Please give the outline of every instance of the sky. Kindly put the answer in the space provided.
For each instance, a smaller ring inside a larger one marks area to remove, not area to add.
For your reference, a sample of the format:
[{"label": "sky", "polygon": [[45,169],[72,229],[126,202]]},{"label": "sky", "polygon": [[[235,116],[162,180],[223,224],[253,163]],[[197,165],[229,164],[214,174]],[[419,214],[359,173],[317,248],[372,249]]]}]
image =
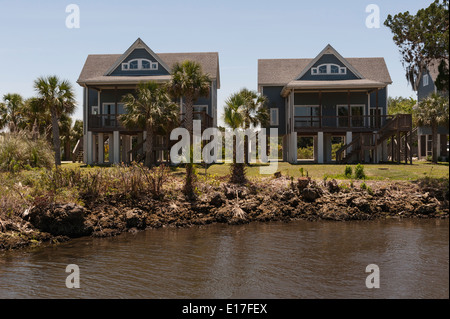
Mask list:
[{"label": "sky", "polygon": [[[384,57],[393,82],[388,89],[389,96],[417,97],[406,81],[399,51],[392,39],[392,32],[382,24],[387,16],[406,11],[415,14],[419,9],[428,7],[432,0],[348,0],[334,1],[316,0],[312,1],[218,0],[144,0],[98,0],[41,1],[0,0],[0,100],[6,93],[20,93],[25,99],[34,96],[33,81],[40,76],[56,75],[71,82],[75,90],[78,106],[73,119],[82,119],[82,88],[76,83],[88,54],[123,54],[139,36],[154,52],[219,52],[221,88],[218,92],[218,116],[222,115],[224,102],[227,97],[245,87],[253,90],[257,89],[257,59],[278,58],[315,58],[327,44],[331,44],[343,57]],[[66,19],[73,12],[66,12],[66,6],[76,4],[79,9],[79,28],[67,28]],[[374,11],[366,12],[366,7],[372,4],[378,6],[380,19],[379,27],[367,27],[366,20]]]}]

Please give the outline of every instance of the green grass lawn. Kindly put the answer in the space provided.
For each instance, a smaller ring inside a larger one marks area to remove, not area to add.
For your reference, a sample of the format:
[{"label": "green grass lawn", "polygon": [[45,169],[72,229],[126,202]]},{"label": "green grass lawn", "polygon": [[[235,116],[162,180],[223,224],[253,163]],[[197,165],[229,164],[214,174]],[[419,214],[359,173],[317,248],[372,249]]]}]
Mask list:
[{"label": "green grass lawn", "polygon": [[[418,178],[429,177],[440,178],[449,176],[449,163],[442,163],[434,164],[429,162],[419,161],[414,161],[412,165],[398,164],[364,164],[364,171],[368,180],[417,180]],[[285,162],[279,162],[277,171],[286,176],[301,177],[301,168],[303,168],[303,176],[307,175],[314,179],[322,179],[325,177],[339,179],[352,179],[344,176],[344,172],[346,165],[340,164],[312,164],[306,163],[292,164]],[[213,164],[207,169],[207,173],[211,175],[224,176],[229,174],[229,164]],[[260,169],[262,165],[255,165],[247,166],[247,176],[251,177],[266,176],[260,174]],[[71,168],[82,167],[86,168],[86,165],[78,163],[63,163],[62,167]],[[174,174],[184,174],[184,168],[173,168]],[[196,169],[200,175],[204,175],[205,170],[200,164]],[[356,165],[350,165],[354,173]]]}]

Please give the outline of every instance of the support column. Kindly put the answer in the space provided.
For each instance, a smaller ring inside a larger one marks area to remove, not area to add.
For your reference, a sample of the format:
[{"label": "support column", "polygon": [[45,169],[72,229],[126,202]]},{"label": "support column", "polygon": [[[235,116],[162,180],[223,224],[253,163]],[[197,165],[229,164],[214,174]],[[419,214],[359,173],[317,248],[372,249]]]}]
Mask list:
[{"label": "support column", "polygon": [[87,155],[87,159],[86,164],[91,165],[93,162],[93,151],[92,153],[93,145],[93,138],[92,131],[88,131],[87,134],[87,142],[85,150]]},{"label": "support column", "polygon": [[96,143],[97,141],[97,135],[94,135],[93,133],[92,140],[92,153],[93,153],[92,157],[92,161],[93,163],[97,163],[98,162],[97,155],[98,148]]},{"label": "support column", "polygon": [[332,135],[330,134],[324,134],[324,162],[326,163],[330,163],[332,160]]},{"label": "support column", "polygon": [[123,160],[124,162],[128,162],[130,161],[129,156],[129,154],[128,154],[131,149],[132,143],[132,136],[127,135],[123,135],[125,136],[122,136],[123,146]]},{"label": "support column", "polygon": [[104,138],[103,133],[98,133],[98,162],[99,164],[103,164],[104,162]]},{"label": "support column", "polygon": [[113,145],[114,143],[113,152],[113,163],[115,164],[119,164],[120,162],[120,136],[119,131],[114,131],[113,134]]},{"label": "support column", "polygon": [[397,163],[400,164],[401,160],[401,135],[399,131],[397,131],[397,138],[396,136],[397,142],[397,151],[396,149],[397,155]]},{"label": "support column", "polygon": [[388,160],[388,151],[387,140],[384,140],[382,143],[382,156],[381,158],[383,162],[387,162]]},{"label": "support column", "polygon": [[321,164],[325,163],[324,162],[324,136],[323,132],[318,132],[317,137],[317,162]]},{"label": "support column", "polygon": [[[346,143],[347,145],[351,143],[352,141],[352,132],[350,131],[348,132],[346,132]],[[347,151],[347,153],[351,152],[351,147],[349,147]]]},{"label": "support column", "polygon": [[291,162],[293,163],[297,163],[297,132],[292,132],[291,135],[291,145],[290,149],[291,157]]},{"label": "support column", "polygon": [[87,136],[88,138],[87,131],[86,134],[83,135],[83,162],[86,163],[88,162],[87,153],[88,153],[87,149],[88,151],[87,145],[88,147],[88,140]]},{"label": "support column", "polygon": [[395,146],[394,148],[395,140],[395,135],[392,135],[391,138],[391,161],[394,162],[395,162]]},{"label": "support column", "polygon": [[113,157],[114,149],[114,134],[109,134],[108,144],[109,148],[108,156],[109,160],[108,160],[111,165],[114,161],[114,155]]}]

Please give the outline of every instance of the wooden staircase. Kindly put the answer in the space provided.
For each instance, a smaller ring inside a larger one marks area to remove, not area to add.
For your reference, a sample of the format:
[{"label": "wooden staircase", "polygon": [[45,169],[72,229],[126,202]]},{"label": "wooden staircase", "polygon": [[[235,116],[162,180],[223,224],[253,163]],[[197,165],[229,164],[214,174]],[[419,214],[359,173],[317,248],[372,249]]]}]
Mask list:
[{"label": "wooden staircase", "polygon": [[74,163],[77,162],[83,162],[84,155],[83,146],[83,139],[79,139],[75,147],[72,152],[72,160]]},{"label": "wooden staircase", "polygon": [[409,114],[398,114],[386,122],[378,131],[354,133],[352,142],[341,147],[336,153],[336,159],[338,163],[364,162],[364,155],[365,151],[372,151],[372,162],[379,162],[377,155],[377,147],[391,137],[392,154],[391,159],[393,162],[395,157],[399,164],[403,156],[406,164],[408,160],[412,163],[411,141],[413,132],[412,129],[412,116]]}]

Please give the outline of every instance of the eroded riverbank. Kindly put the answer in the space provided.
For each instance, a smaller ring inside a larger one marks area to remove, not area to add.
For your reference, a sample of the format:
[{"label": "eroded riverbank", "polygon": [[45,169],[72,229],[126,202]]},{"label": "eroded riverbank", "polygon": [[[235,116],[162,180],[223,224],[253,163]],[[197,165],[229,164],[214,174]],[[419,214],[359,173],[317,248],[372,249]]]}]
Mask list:
[{"label": "eroded riverbank", "polygon": [[140,230],[165,227],[185,227],[215,223],[238,224],[253,222],[305,220],[311,221],[328,220],[340,221],[359,220],[370,220],[388,218],[449,218],[448,191],[437,185],[409,182],[365,182],[339,183],[335,180],[318,182],[304,177],[294,180],[284,177],[264,179],[242,186],[225,183],[210,185],[203,189],[195,201],[186,201],[183,195],[154,199],[144,195],[134,199],[127,196],[109,196],[85,200],[85,206],[68,203],[53,203],[33,206],[20,215],[1,221],[0,234],[0,249],[15,249],[45,243],[55,243],[83,236],[106,237],[118,235],[125,232],[135,232]]}]

